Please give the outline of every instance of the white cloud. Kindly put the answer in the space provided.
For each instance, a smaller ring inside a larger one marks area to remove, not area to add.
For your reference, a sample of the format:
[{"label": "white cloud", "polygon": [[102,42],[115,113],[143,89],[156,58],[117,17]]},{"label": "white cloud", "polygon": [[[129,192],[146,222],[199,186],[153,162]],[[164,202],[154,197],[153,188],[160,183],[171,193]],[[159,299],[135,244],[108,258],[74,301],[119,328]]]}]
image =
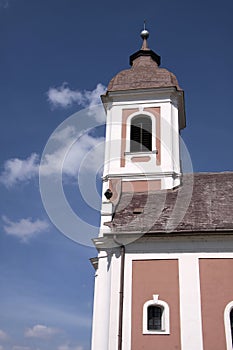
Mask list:
[{"label": "white cloud", "polygon": [[95,89],[91,91],[85,90],[83,91],[70,89],[67,83],[63,83],[62,85],[56,88],[51,86],[47,92],[48,100],[53,108],[57,108],[59,107],[63,108],[67,108],[75,104],[79,105],[85,108],[90,108],[89,114],[94,116],[98,121],[104,121],[104,112],[95,106],[101,103],[100,96],[105,93],[106,87],[100,83],[98,83]]},{"label": "white cloud", "polygon": [[51,86],[47,93],[48,99],[51,104],[54,108],[58,107],[67,108],[65,107],[70,107],[73,103],[77,103],[79,105],[83,105],[84,101],[83,100],[83,96],[81,92],[77,90],[72,90],[69,88],[67,83],[63,83],[60,87],[55,88]]},{"label": "white cloud", "polygon": [[86,91],[85,94],[85,98],[87,102],[85,106],[86,107],[88,108],[88,115],[93,116],[97,121],[98,122],[105,123],[106,117],[105,111],[103,107],[102,102],[100,105],[100,96],[105,93],[106,88],[101,84],[98,84],[96,88],[92,91]]},{"label": "white cloud", "polygon": [[38,174],[39,164],[39,155],[35,153],[32,153],[26,160],[16,158],[7,160],[4,164],[4,168],[3,171],[0,176],[0,182],[9,188],[19,182],[31,180],[34,176]]},{"label": "white cloud", "polygon": [[101,102],[100,97],[100,96],[106,92],[106,87],[100,83],[99,83],[94,90],[90,91],[86,91],[86,89],[83,93],[85,104],[84,106],[92,107],[100,103]]},{"label": "white cloud", "polygon": [[[94,138],[87,134],[82,136],[80,141],[73,144],[73,146],[70,150],[65,159],[63,165],[63,172],[68,175],[72,176],[76,176],[79,171],[95,171],[102,165],[104,148],[104,138]],[[62,150],[60,150],[60,151],[62,155]],[[53,157],[57,157],[54,154]],[[51,163],[51,158],[50,161],[49,166]]]},{"label": "white cloud", "polygon": [[62,173],[64,175],[77,176],[79,170],[82,171],[82,170],[97,173],[103,164],[104,158],[104,153],[105,141],[104,137],[94,137],[87,133],[83,133],[79,134],[75,127],[69,125],[55,132],[51,137],[54,142],[51,153],[47,152],[40,163],[39,154],[33,153],[27,158],[23,159],[16,158],[5,161],[2,172],[0,175],[0,181],[5,187],[10,188],[22,182],[28,182],[38,175],[40,169],[40,175],[45,176]]},{"label": "white cloud", "polygon": [[60,333],[61,332],[60,330],[56,328],[48,327],[47,326],[38,324],[39,325],[36,325],[31,328],[26,329],[24,333],[24,336],[27,337],[35,338],[46,339],[50,338],[56,334]]},{"label": "white cloud", "polygon": [[[93,149],[91,157],[91,162],[86,163],[84,167],[89,170],[96,170],[96,166],[100,167],[98,160],[103,159],[104,145],[104,139],[93,137],[87,134],[80,135],[74,126],[67,126],[52,135],[53,140],[58,142],[58,147],[51,153],[46,155],[45,160],[40,170],[42,175],[48,175],[62,171],[68,175],[77,175],[77,170],[85,154],[89,152],[92,147]],[[102,122],[105,118],[105,114],[102,106],[96,106],[100,101],[99,96],[105,92],[105,87],[99,83],[93,91],[83,91],[83,92],[71,90],[64,82],[63,85],[57,88],[50,88],[48,92],[48,99],[53,107],[67,107],[72,104],[76,103],[84,107],[89,107],[87,114],[94,117],[98,122]],[[28,158],[24,159],[15,158],[9,159],[4,163],[2,172],[0,175],[0,183],[9,188],[21,182],[29,181],[38,175],[40,156],[33,152]],[[72,146],[67,153],[67,146]],[[98,146],[101,141],[102,146]],[[63,165],[64,158],[65,160]]]},{"label": "white cloud", "polygon": [[75,129],[69,126],[59,131],[53,135],[54,140],[58,140],[59,144],[54,152],[46,154],[43,159],[42,163],[40,167],[40,174],[44,176],[49,175],[61,173],[71,176],[77,176],[79,170],[90,171],[98,171],[103,162],[105,139],[101,137],[96,138],[88,134],[83,134],[77,141],[77,134],[75,134]]},{"label": "white cloud", "polygon": [[31,238],[38,234],[49,230],[49,225],[46,221],[40,220],[38,219],[34,221],[30,218],[24,219],[22,219],[16,222],[12,221],[5,216],[2,216],[2,219],[5,224],[3,227],[5,232],[8,234],[19,238],[21,241],[26,242]]},{"label": "white cloud", "polygon": [[7,340],[8,338],[8,337],[7,333],[0,329],[0,340]]},{"label": "white cloud", "polygon": [[[60,142],[57,148],[53,153],[46,154],[40,167],[40,173],[44,176],[53,174],[57,174],[61,172],[65,175],[76,176],[81,163],[84,170],[95,171],[102,165],[104,150],[104,138],[96,138],[89,135],[85,134],[77,140],[77,138],[72,127],[68,127],[52,136]],[[32,153],[26,160],[17,158],[8,160],[5,162],[3,171],[0,176],[0,182],[8,188],[10,188],[21,182],[26,182],[37,176],[39,171],[39,155]],[[87,161],[83,160],[88,153]],[[70,150],[67,152],[67,148]]]},{"label": "white cloud", "polygon": [[11,350],[30,350],[31,348],[27,346],[22,346],[17,345],[13,346],[13,349]]},{"label": "white cloud", "polygon": [[55,140],[56,141],[60,142],[60,144],[64,144],[65,146],[68,142],[69,144],[77,138],[77,134],[76,130],[74,126],[69,125],[61,129],[57,130],[53,135],[52,133],[51,139]]}]

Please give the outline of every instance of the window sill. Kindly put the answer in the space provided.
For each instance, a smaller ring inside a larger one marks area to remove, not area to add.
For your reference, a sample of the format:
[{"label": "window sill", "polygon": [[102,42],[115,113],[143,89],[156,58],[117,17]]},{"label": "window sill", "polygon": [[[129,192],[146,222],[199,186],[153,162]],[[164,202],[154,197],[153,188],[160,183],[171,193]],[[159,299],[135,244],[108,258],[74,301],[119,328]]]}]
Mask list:
[{"label": "window sill", "polygon": [[144,333],[142,334],[148,335],[146,334],[155,335],[168,335],[171,333],[168,331],[164,330],[156,331],[158,330],[151,331],[153,330],[147,330],[142,332]]},{"label": "window sill", "polygon": [[124,155],[132,155],[141,156],[153,154],[158,154],[158,150],[152,150],[154,151],[150,151],[134,152],[124,152]]}]

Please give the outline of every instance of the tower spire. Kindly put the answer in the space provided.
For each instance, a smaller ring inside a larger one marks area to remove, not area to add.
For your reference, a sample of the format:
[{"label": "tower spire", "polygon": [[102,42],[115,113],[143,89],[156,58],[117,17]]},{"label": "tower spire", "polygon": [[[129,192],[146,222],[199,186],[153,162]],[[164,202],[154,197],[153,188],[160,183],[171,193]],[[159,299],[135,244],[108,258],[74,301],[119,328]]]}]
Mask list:
[{"label": "tower spire", "polygon": [[143,44],[142,45],[141,50],[150,50],[148,46],[147,40],[149,36],[149,33],[147,29],[146,28],[146,20],[144,20],[144,29],[141,31],[140,35],[143,40]]},{"label": "tower spire", "polygon": [[159,67],[160,63],[160,56],[158,55],[148,47],[148,45],[147,40],[149,36],[149,32],[146,28],[146,22],[144,19],[144,27],[140,34],[141,37],[143,41],[141,49],[134,53],[130,56],[130,63],[131,67],[133,65],[133,61],[139,57],[144,56],[149,56],[153,59],[152,60],[156,62]]}]

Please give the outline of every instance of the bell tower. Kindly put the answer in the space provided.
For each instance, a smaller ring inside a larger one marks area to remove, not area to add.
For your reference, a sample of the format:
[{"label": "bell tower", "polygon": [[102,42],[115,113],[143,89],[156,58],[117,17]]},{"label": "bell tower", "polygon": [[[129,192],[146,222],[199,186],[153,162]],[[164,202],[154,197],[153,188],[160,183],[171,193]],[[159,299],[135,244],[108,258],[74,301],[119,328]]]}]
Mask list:
[{"label": "bell tower", "polygon": [[106,94],[101,97],[106,111],[106,137],[105,164],[103,178],[104,182],[103,193],[108,189],[112,190],[114,202],[122,192],[139,192],[169,189],[179,186],[181,182],[181,171],[179,141],[179,131],[185,127],[184,97],[183,90],[179,87],[176,77],[166,69],[160,67],[160,56],[148,47],[149,32],[144,28],[140,35],[143,41],[141,49],[130,56],[130,62],[131,68],[121,71],[109,83]]},{"label": "bell tower", "polygon": [[[127,350],[132,349],[130,341],[130,327],[131,321],[124,327],[131,318],[131,312],[124,311],[124,284],[125,279],[124,270],[127,266],[127,247],[133,247],[133,243],[126,246],[126,240],[116,235],[111,227],[116,209],[122,196],[128,193],[130,197],[142,193],[146,194],[160,192],[177,188],[181,183],[181,169],[179,136],[180,130],[184,128],[186,123],[184,105],[184,92],[179,86],[175,75],[166,69],[160,67],[160,56],[148,47],[149,32],[145,29],[141,32],[142,44],[141,49],[130,56],[130,68],[122,71],[112,78],[108,86],[106,94],[101,96],[106,113],[106,129],[105,162],[103,176],[103,186],[100,233],[98,238],[93,240],[99,254],[95,285],[92,343],[92,350]],[[165,301],[161,300],[160,295],[156,293],[150,296],[148,307],[156,301],[158,305],[163,305],[167,314],[169,314]],[[130,242],[136,241],[137,235],[130,233]]]}]

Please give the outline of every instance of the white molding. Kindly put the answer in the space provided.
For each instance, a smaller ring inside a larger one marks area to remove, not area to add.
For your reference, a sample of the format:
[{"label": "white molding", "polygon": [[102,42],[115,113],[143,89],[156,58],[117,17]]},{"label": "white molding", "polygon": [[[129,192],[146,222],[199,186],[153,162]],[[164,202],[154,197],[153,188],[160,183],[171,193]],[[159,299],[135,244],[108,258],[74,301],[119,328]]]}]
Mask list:
[{"label": "white molding", "polygon": [[114,103],[119,102],[123,102],[130,101],[131,104],[133,100],[134,101],[140,99],[144,100],[146,99],[150,100],[154,100],[156,95],[156,100],[160,99],[162,100],[165,98],[173,99],[175,94],[179,96],[182,95],[182,92],[177,90],[175,87],[166,87],[164,88],[152,88],[140,89],[136,89],[117,91],[109,91],[107,95],[105,96],[104,97],[104,103],[108,102],[112,102]]},{"label": "white molding", "polygon": [[[142,110],[141,112],[139,107],[139,111],[133,113],[128,116],[126,124],[126,152],[127,154],[130,153],[130,138],[131,122],[134,117],[139,116],[146,116],[150,118],[152,125],[151,123],[152,131],[151,129],[152,139],[152,150],[155,150],[156,148],[156,125],[155,121],[156,117],[151,113],[147,111]],[[139,152],[133,152],[135,155]]]},{"label": "white molding", "polygon": [[230,313],[233,308],[233,301],[230,301],[225,308],[224,313],[224,322],[225,328],[226,342],[227,350],[231,350],[233,349],[232,342],[231,326],[230,323]]},{"label": "white molding", "polygon": [[[175,256],[179,257],[184,254],[195,254],[196,257],[205,257],[218,258],[220,254],[227,258],[233,258],[233,236],[231,235],[224,234],[224,232],[219,232],[214,235],[210,236],[204,233],[201,235],[197,235],[193,238],[194,232],[191,237],[188,233],[186,236],[180,235],[174,237],[173,232],[169,237],[163,233],[161,235],[157,234],[157,236],[152,237],[148,237],[144,236],[139,239],[132,244],[127,246],[127,252],[131,254],[137,254],[143,256],[143,251],[148,253],[144,253],[146,257],[161,256],[162,259],[167,253],[171,254],[175,254]],[[128,234],[135,234],[135,235],[140,233],[136,231]],[[119,236],[123,236],[122,232]],[[107,236],[111,239],[111,235]],[[127,237],[127,234],[124,235]]]},{"label": "white molding", "polygon": [[132,254],[127,252],[127,257],[131,262],[134,260],[172,260],[177,259],[175,260],[181,259],[185,257],[192,257],[196,259],[233,259],[233,252],[229,253],[184,253],[160,253],[162,254],[156,253],[144,253],[146,254],[140,253],[132,253]]},{"label": "white molding", "polygon": [[105,182],[109,180],[109,179],[120,178],[122,178],[121,177],[125,179],[130,178],[137,180],[138,178],[142,178],[146,179],[148,178],[153,179],[161,179],[162,175],[164,177],[179,177],[179,179],[182,175],[181,173],[177,173],[172,171],[168,171],[166,172],[156,172],[146,173],[146,175],[143,173],[110,173],[102,177],[103,182]]},{"label": "white molding", "polygon": [[[169,306],[166,302],[159,299],[159,295],[154,293],[153,298],[153,299],[148,301],[144,303],[143,308],[143,321],[142,319],[143,327],[143,334],[152,334],[154,335],[161,334],[165,335],[170,334],[170,313]],[[162,330],[148,330],[148,324],[147,326],[148,320],[148,307],[150,306],[162,306],[163,310],[162,317]]]}]

